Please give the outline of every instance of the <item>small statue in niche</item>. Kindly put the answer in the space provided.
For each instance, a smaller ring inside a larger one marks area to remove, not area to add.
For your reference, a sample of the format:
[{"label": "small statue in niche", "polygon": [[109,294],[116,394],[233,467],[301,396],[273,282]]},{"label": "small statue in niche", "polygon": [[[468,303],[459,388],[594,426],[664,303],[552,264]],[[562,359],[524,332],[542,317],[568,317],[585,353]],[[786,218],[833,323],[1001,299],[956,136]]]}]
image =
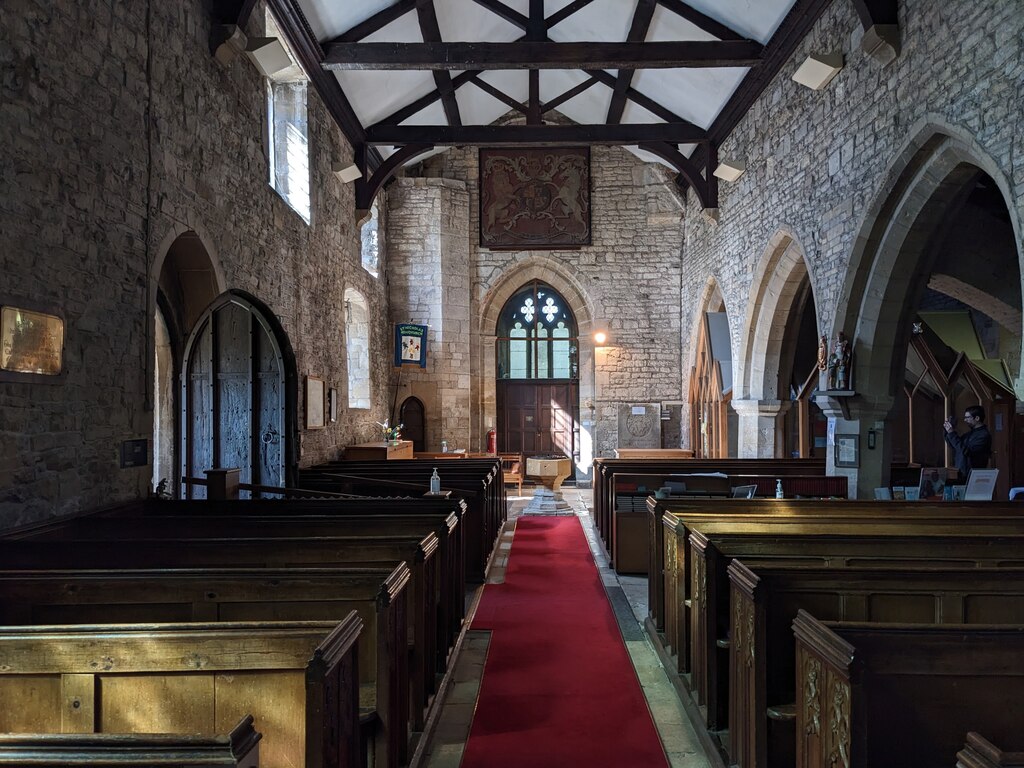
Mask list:
[{"label": "small statue in niche", "polygon": [[848,390],[850,386],[851,362],[851,354],[849,341],[841,330],[834,343],[832,353],[828,359],[828,390]]},{"label": "small statue in niche", "polygon": [[828,340],[826,335],[822,334],[819,341],[817,357],[817,366],[819,371],[823,373],[828,370]]}]

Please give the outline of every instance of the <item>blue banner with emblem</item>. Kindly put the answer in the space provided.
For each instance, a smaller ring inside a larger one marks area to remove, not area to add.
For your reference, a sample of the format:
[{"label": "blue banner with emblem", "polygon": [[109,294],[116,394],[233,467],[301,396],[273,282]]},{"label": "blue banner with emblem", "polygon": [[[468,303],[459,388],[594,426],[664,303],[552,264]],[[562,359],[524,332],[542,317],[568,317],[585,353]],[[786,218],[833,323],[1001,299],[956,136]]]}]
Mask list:
[{"label": "blue banner with emblem", "polygon": [[428,326],[412,324],[395,324],[395,366],[398,367],[409,364],[417,364],[422,368],[426,368],[427,344],[427,336]]}]

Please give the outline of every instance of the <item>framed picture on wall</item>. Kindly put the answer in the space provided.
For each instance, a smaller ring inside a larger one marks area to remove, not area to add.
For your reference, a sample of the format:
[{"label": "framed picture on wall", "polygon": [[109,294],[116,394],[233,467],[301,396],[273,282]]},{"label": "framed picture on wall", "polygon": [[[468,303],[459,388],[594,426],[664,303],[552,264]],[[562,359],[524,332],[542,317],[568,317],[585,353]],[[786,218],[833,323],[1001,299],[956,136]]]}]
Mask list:
[{"label": "framed picture on wall", "polygon": [[306,429],[324,429],[326,425],[325,417],[326,389],[325,380],[312,376],[307,376],[306,383],[306,400],[305,405]]},{"label": "framed picture on wall", "polygon": [[835,434],[835,466],[854,468],[859,467],[859,435],[855,434]]}]

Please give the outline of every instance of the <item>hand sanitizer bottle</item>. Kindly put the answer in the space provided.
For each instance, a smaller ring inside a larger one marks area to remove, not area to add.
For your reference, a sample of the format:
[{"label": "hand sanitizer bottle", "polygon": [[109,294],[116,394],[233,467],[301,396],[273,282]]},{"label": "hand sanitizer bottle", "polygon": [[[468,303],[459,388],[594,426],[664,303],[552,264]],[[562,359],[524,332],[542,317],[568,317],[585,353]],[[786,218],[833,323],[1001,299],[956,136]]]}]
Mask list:
[{"label": "hand sanitizer bottle", "polygon": [[432,476],[430,478],[430,494],[440,494],[440,479],[436,468],[434,468]]},{"label": "hand sanitizer bottle", "polygon": [[778,499],[784,499],[785,497],[782,484],[780,479],[776,479],[775,498]]}]

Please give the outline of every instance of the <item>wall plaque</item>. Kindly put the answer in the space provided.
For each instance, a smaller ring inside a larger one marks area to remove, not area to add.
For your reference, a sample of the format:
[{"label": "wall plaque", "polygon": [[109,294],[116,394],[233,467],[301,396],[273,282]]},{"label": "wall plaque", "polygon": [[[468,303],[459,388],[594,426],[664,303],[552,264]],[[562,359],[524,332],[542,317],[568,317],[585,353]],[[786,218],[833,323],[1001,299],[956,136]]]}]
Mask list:
[{"label": "wall plaque", "polygon": [[0,370],[20,373],[50,375],[60,375],[62,368],[62,352],[64,337],[64,324],[62,319],[56,316],[4,305],[0,310]]}]

